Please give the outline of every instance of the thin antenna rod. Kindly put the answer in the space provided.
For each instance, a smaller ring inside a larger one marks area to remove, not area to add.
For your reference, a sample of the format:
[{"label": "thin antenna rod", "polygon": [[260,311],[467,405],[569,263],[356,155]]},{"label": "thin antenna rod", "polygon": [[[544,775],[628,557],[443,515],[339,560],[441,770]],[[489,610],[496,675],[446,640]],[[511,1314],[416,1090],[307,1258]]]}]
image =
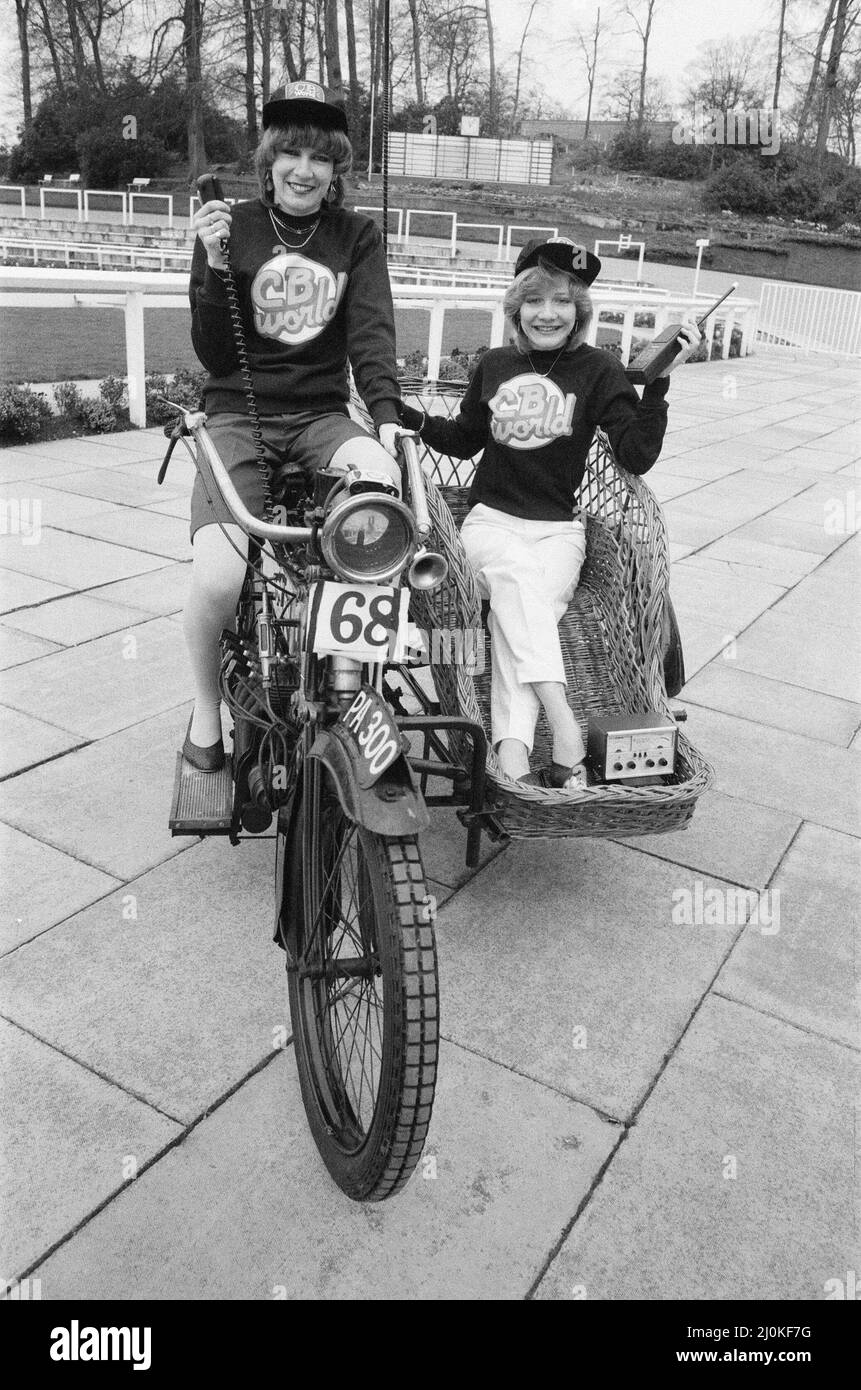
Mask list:
[{"label": "thin antenna rod", "polygon": [[388,144],[390,107],[389,98],[390,76],[390,0],[384,0],[383,11],[383,96],[382,119],[382,195],[383,227],[382,232],[384,248],[387,254],[388,246],[389,157]]}]

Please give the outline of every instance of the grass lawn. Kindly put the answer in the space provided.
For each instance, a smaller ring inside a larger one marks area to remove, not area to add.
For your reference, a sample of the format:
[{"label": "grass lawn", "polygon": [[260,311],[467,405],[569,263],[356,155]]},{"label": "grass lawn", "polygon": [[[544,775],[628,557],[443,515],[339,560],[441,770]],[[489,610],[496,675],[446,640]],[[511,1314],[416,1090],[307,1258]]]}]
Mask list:
[{"label": "grass lawn", "polygon": [[[123,314],[119,309],[76,308],[43,310],[37,308],[6,310],[0,345],[0,383],[40,382],[125,375],[126,361]],[[190,343],[190,317],[187,310],[155,309],[145,312],[146,367],[149,372],[171,372],[179,367],[200,368]],[[490,315],[471,311],[448,311],[445,318],[444,354],[456,347],[471,351],[489,342]],[[395,312],[399,356],[427,347],[428,315],[424,311],[406,309]]]}]

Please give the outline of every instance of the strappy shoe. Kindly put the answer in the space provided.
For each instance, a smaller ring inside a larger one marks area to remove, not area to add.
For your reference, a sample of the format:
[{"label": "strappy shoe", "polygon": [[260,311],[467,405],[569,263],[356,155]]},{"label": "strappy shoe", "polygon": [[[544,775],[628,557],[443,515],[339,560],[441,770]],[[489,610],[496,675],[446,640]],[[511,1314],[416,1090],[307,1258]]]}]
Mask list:
[{"label": "strappy shoe", "polygon": [[183,758],[193,767],[203,772],[210,773],[218,771],[225,765],[225,754],[223,741],[220,737],[216,743],[202,748],[191,741],[190,733],[193,716],[192,712],[182,751]]}]

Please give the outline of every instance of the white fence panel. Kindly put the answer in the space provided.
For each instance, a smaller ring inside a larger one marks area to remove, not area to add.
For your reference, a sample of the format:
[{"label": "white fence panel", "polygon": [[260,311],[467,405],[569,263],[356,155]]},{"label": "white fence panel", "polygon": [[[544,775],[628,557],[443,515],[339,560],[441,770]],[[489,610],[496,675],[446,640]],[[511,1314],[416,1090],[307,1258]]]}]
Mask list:
[{"label": "white fence panel", "polygon": [[762,288],[756,338],[758,347],[785,349],[807,354],[819,352],[852,357],[861,356],[861,293],[847,290],[767,281]]}]

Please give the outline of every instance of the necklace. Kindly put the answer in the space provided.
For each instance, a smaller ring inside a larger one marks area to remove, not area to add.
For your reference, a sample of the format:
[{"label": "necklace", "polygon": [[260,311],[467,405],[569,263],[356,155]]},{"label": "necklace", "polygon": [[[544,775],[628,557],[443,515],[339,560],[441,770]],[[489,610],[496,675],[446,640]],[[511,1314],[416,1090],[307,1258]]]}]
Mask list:
[{"label": "necklace", "polygon": [[269,208],[269,215],[276,235],[285,247],[291,250],[297,250],[302,248],[307,245],[319,226],[320,220],[320,216],[315,220],[307,234],[303,240],[295,243],[288,242],[281,234],[280,226],[284,230],[294,231],[298,229],[288,228],[278,222],[273,210]]},{"label": "necklace", "polygon": [[543,378],[548,377],[565,351],[568,345],[567,341],[562,347],[546,372],[539,371],[535,366],[530,353],[526,354],[532,368],[536,375]]}]

